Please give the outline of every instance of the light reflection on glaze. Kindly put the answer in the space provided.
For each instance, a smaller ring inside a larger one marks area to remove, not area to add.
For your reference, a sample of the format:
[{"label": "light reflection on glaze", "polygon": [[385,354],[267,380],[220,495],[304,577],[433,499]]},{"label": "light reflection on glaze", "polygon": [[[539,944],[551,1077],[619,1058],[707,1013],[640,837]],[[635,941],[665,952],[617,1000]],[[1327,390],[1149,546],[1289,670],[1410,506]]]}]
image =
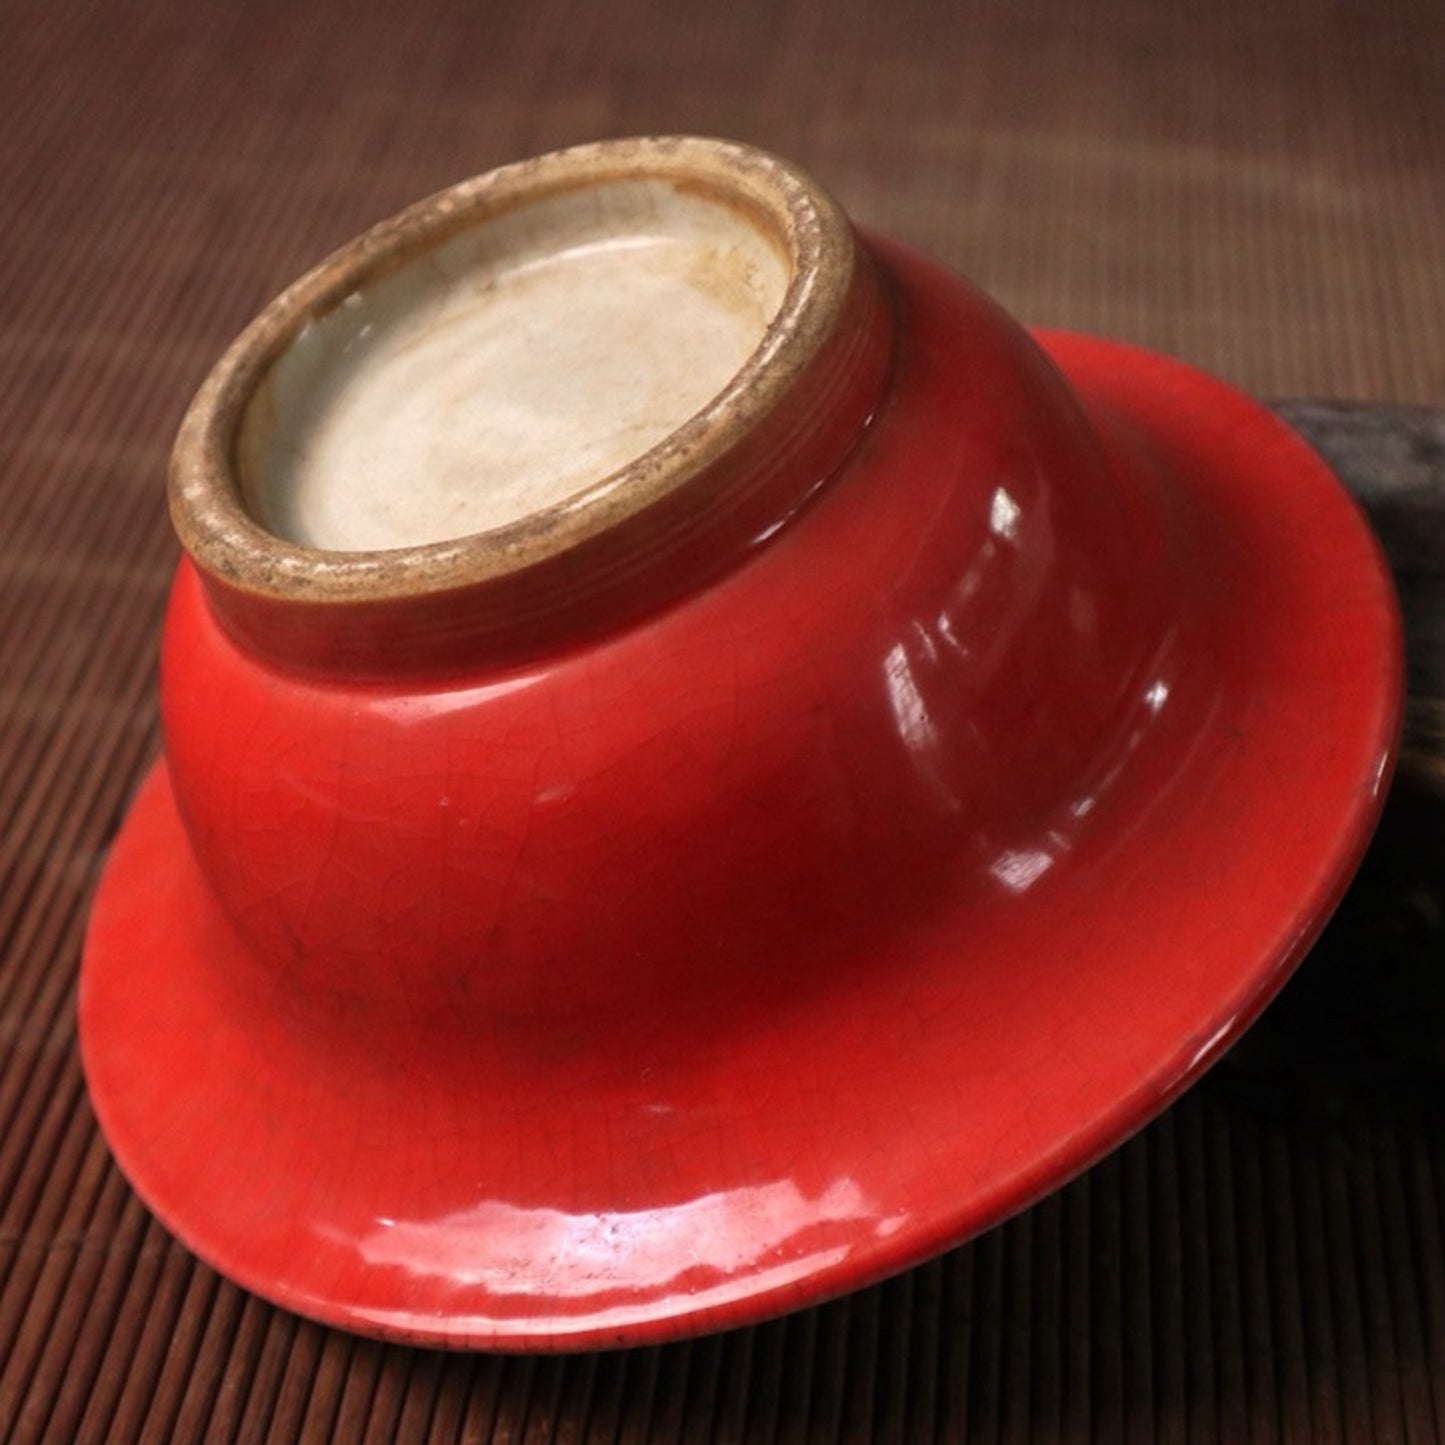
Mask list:
[{"label": "light reflection on glaze", "polygon": [[902,1216],[882,1218],[853,1179],[842,1176],[813,1198],[803,1193],[792,1178],[716,1192],[673,1204],[642,1210],[569,1212],[493,1199],[429,1220],[378,1218],[373,1229],[353,1240],[357,1255],[367,1267],[401,1269],[428,1279],[441,1278],[460,1288],[482,1287],[493,1297],[547,1298],[565,1312],[567,1302],[589,1301],[615,1291],[623,1281],[627,1288],[704,1290],[763,1263],[782,1279],[803,1275],[848,1250],[831,1226],[842,1225],[849,1241],[863,1234],[883,1239],[902,1225]]},{"label": "light reflection on glaze", "polygon": [[990,505],[990,530],[996,535],[1008,541],[1017,541],[1018,525],[1023,510],[1006,489],[1000,486],[993,493]]},{"label": "light reflection on glaze", "polygon": [[899,737],[909,752],[915,756],[936,750],[939,743],[939,731],[930,715],[916,679],[904,644],[900,642],[890,649],[884,660],[884,670],[889,700]]},{"label": "light reflection on glaze", "polygon": [[1103,755],[1099,769],[1083,781],[1079,793],[1065,805],[1053,812],[1030,844],[1001,849],[987,866],[987,873],[1011,895],[1027,894],[1054,866],[1064,854],[1072,852],[1090,825],[1088,821],[1124,773],[1131,758],[1146,744],[1172,691],[1172,684],[1159,674],[1142,689],[1115,747]]},{"label": "light reflection on glaze", "polygon": [[[1166,609],[1153,610],[1149,559],[1139,550],[1137,606],[1130,621],[1137,632],[1132,659],[1119,652],[1117,603],[1110,622],[1110,577],[1080,569],[1062,592],[1057,584],[1059,508],[1066,505],[1024,439],[1015,437],[1007,449],[1006,476],[987,493],[986,526],[948,586],[942,605],[898,620],[896,634],[882,650],[881,670],[894,744],[908,764],[915,802],[937,818],[956,819],[942,846],[958,848],[982,877],[1013,897],[1031,892],[1097,821],[1098,810],[1137,753],[1163,722],[1167,704],[1186,672],[1196,690],[1211,691],[1208,674]],[[1057,747],[1031,752],[1016,737],[1042,707],[1050,707]],[[1048,653],[1029,650],[1042,618],[1051,614],[1058,630]],[[1135,543],[1121,521],[1114,543],[1131,550]]]}]

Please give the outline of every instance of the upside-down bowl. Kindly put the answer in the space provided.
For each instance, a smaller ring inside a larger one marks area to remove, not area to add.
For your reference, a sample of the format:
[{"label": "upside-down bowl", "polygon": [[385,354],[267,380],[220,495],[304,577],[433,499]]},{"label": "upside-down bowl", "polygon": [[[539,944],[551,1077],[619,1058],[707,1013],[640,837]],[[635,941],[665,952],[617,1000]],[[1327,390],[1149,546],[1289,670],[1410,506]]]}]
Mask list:
[{"label": "upside-down bowl", "polygon": [[474,1348],[551,1349],[638,1343],[755,1320],[876,1280],[969,1237],[1062,1183],[1144,1123],[1220,1056],[1289,974],[1339,898],[1371,832],[1393,757],[1402,677],[1397,612],[1381,555],[1352,503],[1310,448],[1252,400],[1176,361],[1085,336],[1026,331],[971,286],[907,249],[858,232],[812,181],[778,159],[723,142],[660,139],[592,145],[500,170],[429,199],[350,244],[286,292],[236,342],[201,389],[176,441],[171,505],[183,546],[161,656],[165,754],[136,799],[102,878],[85,951],[79,1019],[88,1085],[116,1158],[149,1206],[203,1260],[301,1314],[388,1338]]}]

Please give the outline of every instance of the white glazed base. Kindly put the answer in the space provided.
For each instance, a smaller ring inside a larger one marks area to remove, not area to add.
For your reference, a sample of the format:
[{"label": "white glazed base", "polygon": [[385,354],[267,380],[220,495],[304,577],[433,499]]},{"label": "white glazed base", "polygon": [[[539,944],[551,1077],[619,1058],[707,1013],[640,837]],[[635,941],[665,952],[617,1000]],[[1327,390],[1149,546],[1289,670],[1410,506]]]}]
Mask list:
[{"label": "white glazed base", "polygon": [[789,264],[773,239],[754,221],[718,200],[660,180],[622,180],[569,190],[497,216],[352,296],[303,332],[272,373],[264,405],[250,416],[253,497],[274,532],[311,548],[346,551],[391,550],[489,531],[569,500],[645,453],[718,395],[760,345],[789,285]]}]

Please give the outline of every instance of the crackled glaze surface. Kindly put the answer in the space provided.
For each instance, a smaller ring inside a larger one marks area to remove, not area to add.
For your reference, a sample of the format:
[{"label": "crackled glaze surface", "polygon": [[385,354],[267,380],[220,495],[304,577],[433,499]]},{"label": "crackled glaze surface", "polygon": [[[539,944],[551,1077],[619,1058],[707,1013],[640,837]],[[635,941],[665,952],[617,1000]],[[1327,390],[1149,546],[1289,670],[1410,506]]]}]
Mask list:
[{"label": "crackled glaze surface", "polygon": [[[647,604],[629,624],[560,645],[519,618],[505,666],[448,633],[449,666],[389,675],[285,664],[276,639],[260,654],[228,631],[203,568],[183,563],[171,598],[163,663],[167,757],[139,796],[106,871],[86,947],[81,1040],[96,1109],[121,1163],[154,1210],[198,1253],[247,1286],[318,1319],[395,1338],[483,1348],[550,1349],[633,1344],[751,1321],[882,1277],[991,1225],[1084,1167],[1162,1108],[1246,1028],[1325,921],[1369,837],[1394,755],[1401,679],[1398,614],[1378,549],[1326,467],[1290,430],[1246,398],[1174,361],[1083,337],[1024,334],[977,292],[902,249],[869,243],[889,309],[852,311],[834,380],[892,365],[860,431],[856,387],[809,399],[810,426],[847,441],[845,460],[764,531],[707,533],[738,549],[706,585]],[[725,478],[735,487],[777,462],[769,448]]]}]

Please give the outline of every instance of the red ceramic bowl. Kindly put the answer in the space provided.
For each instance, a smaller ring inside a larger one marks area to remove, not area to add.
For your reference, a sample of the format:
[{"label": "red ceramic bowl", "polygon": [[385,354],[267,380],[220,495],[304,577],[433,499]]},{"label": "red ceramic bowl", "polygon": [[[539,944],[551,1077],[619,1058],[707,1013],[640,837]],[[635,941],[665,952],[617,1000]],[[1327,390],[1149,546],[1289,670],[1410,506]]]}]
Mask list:
[{"label": "red ceramic bowl", "polygon": [[[137,798],[96,900],[82,977],[81,1044],[96,1109],[121,1166],[158,1215],[203,1258],[256,1292],[318,1319],[386,1337],[457,1346],[537,1350],[627,1344],[738,1324],[867,1283],[965,1239],[1052,1189],[1144,1123],[1222,1053],[1282,982],[1337,901],[1372,829],[1392,761],[1402,681],[1397,615],[1383,560],[1351,502],[1307,446],[1249,399],[1177,362],[1092,338],[1024,331],[966,283],[892,244],[858,237],[817,187],[776,160],[717,142],[644,141],[589,147],[495,173],[423,203],[347,248],[279,299],[222,360],[182,427],[173,472],[173,508],[185,547],[162,653],[166,755]],[[353,349],[396,321],[381,288],[433,272],[509,285],[517,235],[551,266],[668,233],[690,245],[713,224],[728,229],[745,281],[780,266],[753,349],[719,392],[639,454],[542,505],[461,536],[350,550],[293,532],[285,435],[305,426]]]}]

